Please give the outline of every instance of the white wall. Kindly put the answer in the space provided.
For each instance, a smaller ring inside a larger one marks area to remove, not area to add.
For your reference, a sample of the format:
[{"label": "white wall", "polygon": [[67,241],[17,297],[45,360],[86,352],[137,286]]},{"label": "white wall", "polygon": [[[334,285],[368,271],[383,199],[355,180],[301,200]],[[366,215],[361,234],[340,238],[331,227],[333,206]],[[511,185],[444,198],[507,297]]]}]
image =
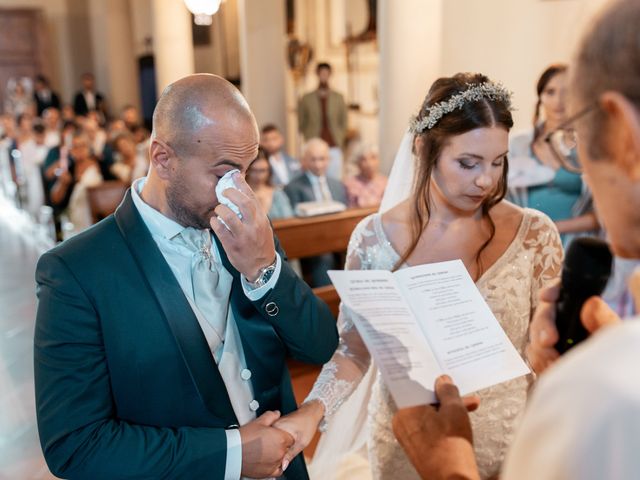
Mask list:
[{"label": "white wall", "polygon": [[125,105],[132,105],[139,106],[140,98],[138,83],[137,65],[134,50],[134,38],[132,34],[131,18],[128,0],[89,0],[89,7],[91,34],[93,42],[93,71],[96,78],[96,89],[105,93],[111,115],[118,116]]},{"label": "white wall", "polygon": [[255,116],[259,126],[269,123],[276,123],[286,134],[286,111],[285,78],[286,71],[285,56],[286,35],[285,30],[285,4],[280,0],[239,0],[238,5],[241,88]]},{"label": "white wall", "polygon": [[147,55],[152,53],[153,47],[152,43],[153,31],[151,5],[151,0],[129,0],[130,17],[133,40],[133,46],[136,57]]},{"label": "white wall", "polygon": [[239,42],[238,33],[238,9],[237,0],[227,0],[221,4],[219,11],[213,17],[210,29],[210,37],[211,41],[209,45],[194,46],[195,71],[199,73],[213,73],[228,78],[239,78],[240,74]]},{"label": "white wall", "polygon": [[194,73],[194,62],[192,36],[192,20],[191,15],[182,1],[170,0],[153,0],[151,4],[151,10],[153,33],[154,62],[156,77],[156,87],[159,96],[166,86],[183,77]]},{"label": "white wall", "polygon": [[85,72],[90,72],[94,71],[93,55],[93,43],[91,33],[89,2],[86,0],[67,0],[67,13],[68,43],[71,47],[71,52],[67,51],[59,52],[69,57],[72,67],[72,71],[68,72],[73,90],[64,101],[72,101],[71,94],[75,92],[80,86],[80,75]]},{"label": "white wall", "polygon": [[[530,128],[536,101],[535,85],[540,74],[550,63],[569,62],[576,41],[585,23],[594,9],[602,4],[602,0],[444,0],[442,74],[449,75],[461,71],[477,71],[501,82],[514,93],[514,104],[517,109],[514,113],[515,129]],[[425,79],[425,93],[429,83],[434,79]]]},{"label": "white wall", "polygon": [[381,54],[379,75],[380,87],[380,108],[379,129],[381,170],[386,173],[390,170],[399,144],[406,131],[411,117],[417,113],[429,84],[440,75],[442,59],[443,45],[443,0],[405,0],[398,2],[391,0],[380,0],[378,6],[379,17],[378,30]]}]

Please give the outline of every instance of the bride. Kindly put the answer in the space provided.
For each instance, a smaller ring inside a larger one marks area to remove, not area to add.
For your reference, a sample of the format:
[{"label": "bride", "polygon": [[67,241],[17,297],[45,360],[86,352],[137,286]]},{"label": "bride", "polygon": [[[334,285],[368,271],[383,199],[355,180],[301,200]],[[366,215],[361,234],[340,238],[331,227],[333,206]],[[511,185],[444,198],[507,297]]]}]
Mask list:
[{"label": "bride", "polygon": [[[432,86],[405,139],[394,166],[385,200],[395,196],[399,202],[387,210],[367,217],[354,230],[349,244],[346,269],[393,269],[455,259],[462,260],[490,308],[519,352],[524,353],[530,319],[537,302],[537,291],[559,275],[562,252],[557,230],[548,217],[538,211],[520,208],[504,200],[507,174],[508,133],[513,124],[510,108],[510,93],[481,74],[458,74],[452,77],[439,79]],[[391,421],[396,408],[388,390],[371,364],[370,355],[351,319],[348,309],[343,308],[339,319],[341,334],[340,346],[330,361],[323,368],[309,396],[299,410],[280,420],[276,425],[292,433],[296,441],[292,455],[297,453],[309,443],[318,426],[328,430],[321,441],[311,466],[312,478],[332,478],[341,455],[361,446],[359,440],[365,439],[373,479],[410,479],[419,478],[393,435]],[[520,412],[524,408],[530,377],[520,378],[477,392],[481,400],[479,409],[471,414],[477,462],[483,479],[497,475]],[[401,188],[404,182],[414,177],[412,188]],[[414,171],[412,151],[416,158]]]}]

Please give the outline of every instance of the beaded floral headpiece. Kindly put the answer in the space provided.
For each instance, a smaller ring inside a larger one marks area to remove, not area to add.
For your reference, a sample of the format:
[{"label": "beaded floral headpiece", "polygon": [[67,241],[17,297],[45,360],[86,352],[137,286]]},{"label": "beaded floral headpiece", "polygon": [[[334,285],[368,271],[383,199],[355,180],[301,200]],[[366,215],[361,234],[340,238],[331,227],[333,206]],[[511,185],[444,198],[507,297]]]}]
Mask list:
[{"label": "beaded floral headpiece", "polygon": [[427,115],[420,119],[417,116],[412,119],[410,127],[412,132],[419,134],[434,127],[443,116],[463,107],[467,102],[476,102],[485,98],[500,101],[504,103],[507,109],[511,110],[511,97],[512,93],[499,83],[489,82],[485,82],[480,84],[467,84],[469,88],[457,94],[453,95],[447,100],[439,102],[427,109]]}]

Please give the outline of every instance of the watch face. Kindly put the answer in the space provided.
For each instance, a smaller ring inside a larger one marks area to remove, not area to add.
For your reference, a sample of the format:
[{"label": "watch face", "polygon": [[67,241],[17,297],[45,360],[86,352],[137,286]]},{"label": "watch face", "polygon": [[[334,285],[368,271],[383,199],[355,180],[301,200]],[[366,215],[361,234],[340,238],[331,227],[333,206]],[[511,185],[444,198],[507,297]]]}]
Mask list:
[{"label": "watch face", "polygon": [[253,283],[254,287],[258,288],[266,284],[270,279],[275,271],[275,267],[274,265],[270,265],[270,266],[264,268],[260,276]]},{"label": "watch face", "polygon": [[273,266],[269,266],[263,273],[261,277],[261,281],[262,285],[266,284],[270,279],[275,271],[275,267]]}]

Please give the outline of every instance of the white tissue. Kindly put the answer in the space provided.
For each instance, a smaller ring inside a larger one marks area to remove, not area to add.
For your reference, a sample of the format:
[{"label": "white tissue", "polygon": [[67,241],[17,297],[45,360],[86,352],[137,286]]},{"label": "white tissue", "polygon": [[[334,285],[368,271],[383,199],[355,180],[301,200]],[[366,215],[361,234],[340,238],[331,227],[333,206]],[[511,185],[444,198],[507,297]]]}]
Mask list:
[{"label": "white tissue", "polygon": [[[237,205],[236,205],[223,194],[224,190],[231,188],[238,189],[232,177],[235,172],[239,173],[239,170],[235,169],[228,172],[218,180],[215,191],[218,201],[232,210],[237,215],[239,219],[242,219],[242,215]],[[218,220],[229,230],[229,228],[222,218],[218,217]]]},{"label": "white tissue", "polygon": [[242,215],[238,207],[230,200],[224,196],[223,192],[227,189],[231,188],[238,189],[233,180],[232,175],[235,173],[239,173],[239,170],[235,169],[228,172],[222,177],[219,180],[216,186],[215,190],[218,201],[229,208],[242,220]]}]

